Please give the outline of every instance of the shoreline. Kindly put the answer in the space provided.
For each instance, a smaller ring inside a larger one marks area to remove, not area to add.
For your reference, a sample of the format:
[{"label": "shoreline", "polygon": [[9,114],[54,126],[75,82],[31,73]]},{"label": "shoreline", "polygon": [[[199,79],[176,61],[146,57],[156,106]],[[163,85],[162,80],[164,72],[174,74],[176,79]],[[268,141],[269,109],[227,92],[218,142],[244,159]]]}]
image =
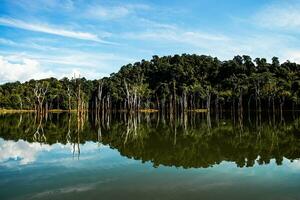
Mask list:
[{"label": "shoreline", "polygon": [[[24,113],[34,113],[37,111],[33,110],[28,110],[22,109],[24,110],[16,109],[0,109],[0,114],[5,114]],[[47,111],[49,112],[48,113],[75,113],[78,111],[75,109],[70,110],[72,111],[61,109],[51,109]],[[156,109],[141,109],[137,111],[141,113],[157,113],[161,112],[160,110]],[[205,108],[201,109],[197,109],[187,110],[185,112],[203,113],[207,113],[209,111]],[[115,110],[112,112],[128,112],[130,111],[124,110]],[[293,112],[293,110],[287,109],[288,110],[283,110],[283,112]],[[227,112],[230,110],[223,110],[223,112]],[[294,110],[294,112],[299,112],[300,110]],[[250,112],[255,112],[255,110],[250,110]],[[261,112],[266,112],[266,110],[262,110]],[[85,112],[91,112],[86,110]],[[277,109],[276,112],[279,112]]]},{"label": "shoreline", "polygon": [[[33,113],[37,111],[34,110],[28,110],[22,109],[24,110],[16,109],[0,109],[0,114],[5,114],[22,113]],[[47,111],[49,112],[47,113],[57,113],[68,112],[73,113],[78,111],[74,109],[70,111],[69,110],[59,109],[52,109]],[[155,109],[140,109],[139,112],[144,113],[152,113],[159,112],[159,110]],[[124,112],[126,111],[120,110],[117,112]]]},{"label": "shoreline", "polygon": [[[0,109],[0,114],[6,114],[23,113],[32,113],[37,112],[34,110],[28,110],[22,109],[24,110],[16,109]],[[157,109],[156,109],[141,109],[137,112],[144,113],[156,113],[161,111]],[[52,109],[47,111],[50,113],[60,113],[67,112],[68,114],[69,110],[57,109]],[[195,109],[193,110],[188,110],[185,112],[207,113],[207,109]],[[77,112],[77,110],[74,110],[74,109],[69,112],[71,113]],[[118,112],[126,112],[128,111],[122,110],[118,110]]]},{"label": "shoreline", "polygon": [[[28,110],[22,109],[24,110],[16,109],[0,109],[0,114],[6,114],[21,113],[33,113],[37,111],[34,110]],[[50,113],[56,113],[65,112],[69,112],[69,110],[56,109],[52,109],[47,111]],[[76,110],[71,110],[71,114],[73,112],[76,112]]]}]

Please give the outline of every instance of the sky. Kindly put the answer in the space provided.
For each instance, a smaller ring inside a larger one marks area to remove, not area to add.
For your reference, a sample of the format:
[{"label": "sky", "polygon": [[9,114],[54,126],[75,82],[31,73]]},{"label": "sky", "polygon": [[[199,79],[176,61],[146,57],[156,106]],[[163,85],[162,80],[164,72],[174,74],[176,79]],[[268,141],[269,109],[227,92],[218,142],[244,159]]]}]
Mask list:
[{"label": "sky", "polygon": [[237,55],[249,55],[253,58],[263,57],[269,60],[274,56],[278,56],[281,62],[288,60],[300,63],[300,0],[191,0],[187,1],[171,0],[16,0],[0,0],[0,83],[19,81],[23,82],[33,78],[38,79],[49,77],[59,78],[77,76],[85,77],[89,79],[98,79],[118,71],[122,65],[139,61],[143,59],[150,60],[154,54],[161,56],[187,53],[211,55],[222,60],[230,59]]}]

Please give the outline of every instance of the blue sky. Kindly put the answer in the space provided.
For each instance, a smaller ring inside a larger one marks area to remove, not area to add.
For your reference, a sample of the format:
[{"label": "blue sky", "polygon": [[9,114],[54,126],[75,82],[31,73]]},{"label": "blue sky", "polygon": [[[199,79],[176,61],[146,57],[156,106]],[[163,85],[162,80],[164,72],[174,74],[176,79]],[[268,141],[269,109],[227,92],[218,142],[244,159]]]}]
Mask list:
[{"label": "blue sky", "polygon": [[57,78],[70,77],[74,74],[84,76],[90,79],[100,78],[118,70],[122,65],[144,59],[151,59],[152,55],[169,55],[187,53],[205,54],[218,57],[222,59],[229,59],[238,54],[246,54],[254,57],[264,57],[270,60],[274,56],[279,57],[282,62],[288,59],[292,61],[300,62],[300,1],[294,0],[199,0],[195,1],[161,0],[148,1],[144,0],[117,1],[113,0],[64,0],[15,0],[0,0],[0,83],[17,80],[24,81],[33,78],[42,78],[53,76]]}]

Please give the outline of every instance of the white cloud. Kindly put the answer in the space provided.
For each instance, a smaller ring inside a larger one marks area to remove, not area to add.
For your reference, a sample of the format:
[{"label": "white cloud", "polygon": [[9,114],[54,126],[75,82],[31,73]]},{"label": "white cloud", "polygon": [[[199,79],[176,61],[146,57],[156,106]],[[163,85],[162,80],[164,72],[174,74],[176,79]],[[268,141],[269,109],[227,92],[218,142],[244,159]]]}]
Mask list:
[{"label": "white cloud", "polygon": [[116,55],[111,53],[93,53],[89,52],[75,51],[66,50],[59,55],[36,55],[36,58],[46,65],[51,66],[60,66],[59,68],[55,68],[55,73],[57,78],[67,77],[71,78],[75,74],[79,75],[88,79],[97,79],[109,76],[109,74],[117,71],[121,65],[129,63],[134,61],[134,59],[123,56]]},{"label": "white cloud", "polygon": [[295,50],[289,49],[291,50],[286,50],[283,57],[285,60],[288,60],[292,62],[300,63],[300,50]]},{"label": "white cloud", "polygon": [[149,30],[144,32],[134,33],[127,33],[123,35],[125,38],[130,39],[146,40],[163,41],[167,42],[169,41],[181,43],[184,43],[197,46],[202,45],[203,42],[211,41],[215,41],[220,42],[229,40],[230,39],[223,35],[211,34],[198,31],[187,31],[181,30],[177,28],[165,28],[167,29],[153,30]]},{"label": "white cloud", "polygon": [[52,27],[48,25],[42,24],[33,24],[25,22],[20,20],[9,18],[0,18],[0,25],[1,25],[18,28],[32,31],[45,33],[62,36],[72,38],[84,40],[86,40],[98,42],[109,44],[112,42],[108,42],[101,39],[98,35],[86,32],[73,31],[58,27]]},{"label": "white cloud", "polygon": [[144,28],[148,28],[146,29],[153,28],[170,29],[176,30],[177,28],[177,26],[172,24],[163,23],[154,21],[144,18],[139,18],[137,19],[138,25],[139,25],[143,27]]},{"label": "white cloud", "polygon": [[131,14],[133,14],[138,10],[148,10],[149,8],[149,6],[142,4],[127,4],[129,5],[123,4],[125,5],[115,6],[110,6],[96,5],[92,5],[88,6],[88,7],[84,14],[85,17],[90,18],[102,20],[113,20],[122,18],[126,17]]},{"label": "white cloud", "polygon": [[[136,59],[129,57],[112,53],[95,52],[87,51],[73,50],[66,48],[60,48],[52,52],[48,51],[46,55],[44,52],[34,53],[22,53],[22,56],[40,61],[42,64],[55,67],[53,70],[57,70],[58,69],[57,65],[61,69],[71,68],[80,69],[80,71],[90,70],[94,70],[100,72],[110,72],[111,74],[113,69],[118,69],[121,65],[136,61]],[[14,54],[19,55],[18,52]]]},{"label": "white cloud", "polygon": [[151,49],[153,50],[153,45],[157,45],[159,47],[155,47],[154,54],[159,48],[163,48],[172,49],[171,54],[178,53],[176,50],[182,51],[181,53],[211,54],[215,56],[221,56],[218,54],[222,49],[221,55],[231,53],[224,49],[233,48],[228,46],[228,44],[232,43],[232,39],[222,34],[218,34],[202,32],[197,30],[188,30],[174,26],[165,24],[153,24],[152,27],[147,30],[142,32],[137,32],[125,33],[121,36],[125,39],[136,40],[140,40],[145,42],[151,45]]},{"label": "white cloud", "polygon": [[[136,32],[127,32],[120,36],[125,39],[142,41],[144,45],[143,49],[150,48],[154,54],[162,55],[160,52],[169,52],[170,54],[181,53],[187,53],[206,54],[219,57],[221,59],[230,59],[237,55],[249,55],[254,58],[257,57],[264,57],[269,59],[275,56],[279,57],[282,62],[288,59],[292,61],[299,61],[299,52],[297,48],[291,52],[290,50],[292,49],[300,43],[299,39],[293,36],[282,33],[273,33],[259,32],[256,30],[250,30],[247,32],[232,34],[228,34],[218,31],[213,31],[207,32],[191,28],[189,30],[185,28],[170,24],[157,23],[157,22],[145,19],[140,19],[141,25],[139,26],[145,26],[144,31]],[[243,21],[244,24],[247,21]]]},{"label": "white cloud", "polygon": [[19,161],[20,165],[25,165],[34,162],[37,158],[38,153],[42,151],[50,151],[51,149],[50,145],[46,144],[42,145],[38,143],[29,143],[23,140],[20,140],[16,142],[14,141],[5,141],[2,139],[0,139],[0,152],[1,150],[0,159],[0,163],[2,163],[10,159],[20,160]]},{"label": "white cloud", "polygon": [[208,42],[222,42],[231,40],[227,36],[223,34],[211,33],[197,30],[193,29],[189,29],[182,27],[180,27],[174,24],[162,23],[143,18],[137,18],[137,24],[142,27],[143,27],[143,31],[137,32],[129,32],[122,35],[125,39],[150,40],[162,42],[173,42],[186,44],[194,46],[204,45],[201,43]]},{"label": "white cloud", "polygon": [[100,78],[109,76],[109,73],[98,72],[98,71],[92,69],[88,69],[72,68],[72,69],[65,71],[67,70],[63,70],[59,72],[60,76],[60,78],[66,77],[70,78],[77,77],[84,77],[88,79],[100,79]]},{"label": "white cloud", "polygon": [[300,6],[299,2],[285,1],[278,3],[269,5],[261,10],[253,17],[253,21],[261,26],[269,28],[277,28],[291,30],[295,30],[299,31],[300,25]]},{"label": "white cloud", "polygon": [[300,167],[300,159],[293,160],[292,162],[288,159],[284,158],[284,162],[288,162],[289,164],[290,169],[293,169],[299,171]]},{"label": "white cloud", "polygon": [[[115,62],[121,62],[119,61],[126,62],[126,63],[132,61],[132,59],[110,53],[97,53],[78,51],[74,51],[65,49],[61,49],[60,51],[59,49],[60,54],[50,55],[36,55],[35,57],[45,63],[50,63],[54,64],[67,65],[79,67],[83,67],[87,68],[98,69],[98,71],[102,67],[106,65],[109,65],[109,67],[113,67],[110,65]],[[121,67],[119,66],[114,66],[117,67]]]},{"label": "white cloud", "polygon": [[[6,162],[10,160],[15,160],[17,165],[25,165],[35,163],[38,159],[39,163],[43,163],[49,165],[62,165],[66,167],[81,167],[81,165],[74,166],[74,161],[72,156],[74,149],[73,143],[69,143],[65,144],[57,143],[51,145],[37,142],[31,142],[25,141],[21,139],[17,141],[9,140],[5,140],[0,137],[0,166],[11,166],[12,163]],[[94,160],[96,154],[99,150],[99,148],[103,149],[107,149],[107,153],[101,156],[103,160],[106,156],[110,157],[112,152],[109,147],[104,145],[100,145],[94,142],[85,142],[84,144],[80,144],[80,148],[81,152],[80,156],[80,160]],[[51,159],[46,159],[50,155]]]},{"label": "white cloud", "polygon": [[66,49],[58,49],[54,54],[48,53],[49,54],[40,53],[38,54],[25,52],[21,53],[16,52],[12,54],[8,54],[4,52],[0,52],[0,83],[16,81],[26,81],[32,79],[39,79],[53,77],[60,79],[64,77],[72,78],[75,74],[88,79],[97,79],[108,76],[112,73],[117,71],[121,65],[136,61],[134,59],[109,53],[99,53],[85,52]]},{"label": "white cloud", "polygon": [[69,11],[73,9],[74,8],[74,4],[73,0],[45,0],[41,1],[23,0],[20,0],[16,1],[10,1],[10,3],[18,7],[22,8],[28,12],[28,11],[32,13],[35,12],[41,12],[50,11],[54,9],[64,10],[65,11]]},{"label": "white cloud", "polygon": [[52,46],[45,45],[41,45],[37,43],[31,41],[21,42],[16,42],[8,39],[2,38],[0,38],[0,44],[7,46],[10,46],[16,48],[23,48],[27,49],[28,48],[37,50],[42,51],[47,51],[45,52],[49,53],[49,51],[58,51],[60,48]]},{"label": "white cloud", "polygon": [[0,38],[0,44],[14,46],[18,45],[18,44],[11,40],[9,40],[4,38]]},{"label": "white cloud", "polygon": [[127,16],[130,12],[128,8],[124,7],[111,7],[95,6],[97,7],[92,7],[87,10],[86,15],[90,17],[100,19],[104,19],[108,20],[121,18]]},{"label": "white cloud", "polygon": [[36,79],[46,78],[50,77],[54,75],[53,72],[44,70],[41,68],[40,63],[36,60],[22,57],[14,56],[8,57],[0,56],[0,82],[24,81],[27,80],[35,78]]},{"label": "white cloud", "polygon": [[60,195],[65,194],[69,194],[69,193],[73,194],[76,193],[87,192],[91,190],[95,190],[96,188],[96,184],[94,183],[91,183],[87,184],[77,184],[70,186],[65,187],[61,187],[57,189],[52,189],[41,192],[35,193],[37,194],[32,195],[31,199],[38,199],[51,198],[56,199],[60,197]]}]

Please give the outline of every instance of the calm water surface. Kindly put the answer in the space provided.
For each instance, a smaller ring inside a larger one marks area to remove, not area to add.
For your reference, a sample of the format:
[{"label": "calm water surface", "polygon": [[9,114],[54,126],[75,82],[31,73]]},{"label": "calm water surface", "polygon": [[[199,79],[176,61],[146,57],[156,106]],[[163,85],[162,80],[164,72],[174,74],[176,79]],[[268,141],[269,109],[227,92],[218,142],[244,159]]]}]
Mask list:
[{"label": "calm water surface", "polygon": [[188,114],[180,116],[163,116],[156,114],[141,114],[137,116],[129,116],[123,113],[119,113],[112,116],[102,116],[102,121],[90,116],[78,120],[76,115],[60,114],[49,114],[48,118],[39,119],[33,114],[0,115],[0,199],[155,199],[300,199],[300,119],[297,114],[286,113],[284,119],[274,116],[251,114],[249,119],[245,114],[244,119],[237,119],[230,116],[213,116],[209,119],[203,114]]}]

